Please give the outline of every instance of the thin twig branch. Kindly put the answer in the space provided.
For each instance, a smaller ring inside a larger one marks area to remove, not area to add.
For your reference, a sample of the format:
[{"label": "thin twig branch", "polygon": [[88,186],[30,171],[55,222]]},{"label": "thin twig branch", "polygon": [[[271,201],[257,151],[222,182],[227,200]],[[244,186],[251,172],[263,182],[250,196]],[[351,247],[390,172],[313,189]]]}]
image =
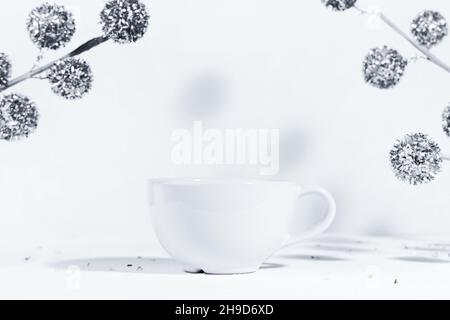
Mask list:
[{"label": "thin twig branch", "polygon": [[49,69],[56,63],[67,58],[74,57],[92,49],[109,40],[109,38],[104,36],[100,36],[92,39],[88,41],[69,53],[64,56],[45,65],[38,68],[31,69],[30,71],[20,76],[9,81],[7,85],[0,89],[0,93],[28,79],[35,77]]},{"label": "thin twig branch", "polygon": [[450,66],[441,60],[429,50],[423,46],[420,45],[397,26],[394,22],[381,12],[370,12],[360,8],[356,6],[353,7],[358,11],[363,14],[370,14],[378,16],[382,22],[383,22],[402,37],[406,40],[425,56],[427,60],[433,63],[447,72],[450,73]]}]

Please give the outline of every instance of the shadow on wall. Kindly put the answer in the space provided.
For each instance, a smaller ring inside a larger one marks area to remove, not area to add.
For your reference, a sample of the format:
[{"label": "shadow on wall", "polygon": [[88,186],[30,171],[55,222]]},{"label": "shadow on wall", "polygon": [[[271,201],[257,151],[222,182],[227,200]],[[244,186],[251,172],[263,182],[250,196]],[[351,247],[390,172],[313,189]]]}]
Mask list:
[{"label": "shadow on wall", "polygon": [[216,72],[205,72],[190,81],[184,90],[181,94],[181,103],[182,110],[181,114],[192,120],[203,119],[204,117],[213,116],[219,113],[221,108],[225,103],[227,99],[229,91],[228,90],[228,84],[225,78],[220,74]]},{"label": "shadow on wall", "polygon": [[289,177],[295,172],[301,168],[306,160],[308,152],[309,144],[308,142],[309,140],[305,133],[301,129],[297,128],[285,128],[280,130],[280,155],[279,153],[280,161],[280,176],[284,176]]}]

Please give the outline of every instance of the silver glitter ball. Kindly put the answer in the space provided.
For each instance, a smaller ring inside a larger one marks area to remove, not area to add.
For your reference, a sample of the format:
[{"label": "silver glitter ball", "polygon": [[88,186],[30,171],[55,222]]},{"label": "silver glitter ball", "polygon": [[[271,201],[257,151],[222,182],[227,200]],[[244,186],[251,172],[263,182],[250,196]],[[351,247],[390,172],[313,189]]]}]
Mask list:
[{"label": "silver glitter ball", "polygon": [[326,6],[336,11],[343,11],[348,9],[354,6],[357,0],[322,0],[322,3]]},{"label": "silver glitter ball", "polygon": [[390,152],[390,161],[396,177],[403,181],[416,185],[433,181],[441,169],[442,160],[440,149],[437,143],[436,143],[426,135],[422,133],[407,134],[403,139],[397,141]]},{"label": "silver glitter ball", "polygon": [[113,0],[108,2],[100,14],[102,29],[106,37],[113,39],[116,43],[128,43],[135,42],[143,37],[147,30],[149,22],[149,16],[146,10],[146,6],[138,0]]},{"label": "silver glitter ball", "polygon": [[78,58],[69,58],[59,61],[52,66],[49,71],[47,77],[51,83],[52,91],[62,97],[71,100],[82,98],[85,94],[89,92],[92,87],[93,77],[91,69],[87,62]]},{"label": "silver glitter ball", "polygon": [[450,137],[450,103],[444,110],[443,114],[442,115],[442,126],[444,131],[446,135]]},{"label": "silver glitter ball", "polygon": [[363,69],[365,81],[375,87],[381,89],[388,89],[397,85],[404,74],[406,66],[408,65],[408,61],[404,58],[396,50],[385,46],[370,49],[369,54],[364,58]]},{"label": "silver glitter ball", "polygon": [[70,41],[76,30],[75,21],[71,12],[69,11],[63,6],[46,3],[32,10],[27,21],[27,27],[31,40],[40,48],[46,48],[55,50],[64,46]]},{"label": "silver glitter ball", "polygon": [[418,43],[428,48],[436,45],[441,42],[448,33],[447,23],[445,19],[439,12],[427,10],[421,13],[415,18],[411,24],[411,31]]},{"label": "silver glitter ball", "polygon": [[0,139],[11,141],[12,140],[18,140],[23,138],[27,138],[30,134],[34,132],[37,127],[39,116],[37,109],[34,103],[30,101],[27,97],[17,94],[9,94],[2,97],[0,101]]},{"label": "silver glitter ball", "polygon": [[3,53],[0,53],[0,89],[3,88],[8,85],[8,80],[11,74],[11,64],[7,55]]}]

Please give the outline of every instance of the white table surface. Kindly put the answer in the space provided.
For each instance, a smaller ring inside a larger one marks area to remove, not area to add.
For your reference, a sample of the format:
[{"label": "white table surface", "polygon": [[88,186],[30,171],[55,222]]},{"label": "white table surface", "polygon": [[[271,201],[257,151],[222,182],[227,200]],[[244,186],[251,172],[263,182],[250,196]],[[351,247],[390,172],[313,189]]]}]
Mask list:
[{"label": "white table surface", "polygon": [[179,264],[168,257],[161,248],[150,241],[136,240],[74,240],[28,246],[14,243],[10,240],[0,241],[2,249],[0,255],[0,298],[51,299],[210,299],[367,299],[419,298],[430,299],[450,298],[450,236],[392,238],[325,235],[300,246],[283,250],[269,260],[258,273],[243,275],[216,276],[201,274],[189,274],[182,272]]}]

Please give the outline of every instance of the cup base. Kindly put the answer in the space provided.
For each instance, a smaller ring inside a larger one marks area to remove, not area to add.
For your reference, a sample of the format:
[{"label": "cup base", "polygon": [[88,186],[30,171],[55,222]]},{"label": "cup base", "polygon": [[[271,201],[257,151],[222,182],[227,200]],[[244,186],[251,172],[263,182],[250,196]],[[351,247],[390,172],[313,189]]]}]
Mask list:
[{"label": "cup base", "polygon": [[194,274],[198,273],[202,273],[203,271],[202,269],[186,266],[184,266],[183,269],[186,273],[190,273]]},{"label": "cup base", "polygon": [[205,268],[201,268],[185,267],[183,268],[185,272],[190,273],[202,273],[213,275],[224,275],[245,274],[254,273],[259,270],[259,266],[254,266],[252,267],[239,268],[231,269],[225,269]]}]

